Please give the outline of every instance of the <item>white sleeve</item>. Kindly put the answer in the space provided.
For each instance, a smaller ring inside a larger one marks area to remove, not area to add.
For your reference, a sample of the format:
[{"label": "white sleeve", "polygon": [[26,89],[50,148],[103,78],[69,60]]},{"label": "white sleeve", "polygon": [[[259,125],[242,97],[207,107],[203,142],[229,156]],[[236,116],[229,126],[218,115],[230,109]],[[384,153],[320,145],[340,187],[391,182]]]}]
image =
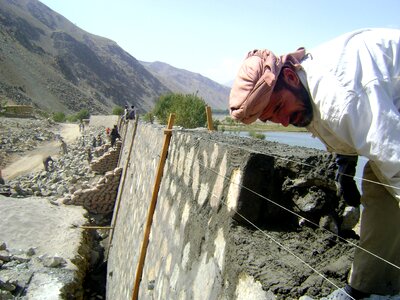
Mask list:
[{"label": "white sleeve", "polygon": [[379,171],[376,175],[382,179],[382,182],[392,186],[392,192],[400,197],[400,114],[393,102],[393,98],[392,89],[389,83],[376,81],[370,83],[364,87],[363,91],[344,108],[337,132],[341,138],[345,140],[356,149],[358,154],[369,158],[373,163],[375,171]]}]

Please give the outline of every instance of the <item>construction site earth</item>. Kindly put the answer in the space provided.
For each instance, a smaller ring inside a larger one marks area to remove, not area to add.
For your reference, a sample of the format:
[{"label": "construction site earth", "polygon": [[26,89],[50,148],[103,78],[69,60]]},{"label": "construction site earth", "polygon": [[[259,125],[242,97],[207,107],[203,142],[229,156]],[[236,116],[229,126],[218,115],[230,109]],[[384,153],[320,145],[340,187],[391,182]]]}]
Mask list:
[{"label": "construction site earth", "polygon": [[[77,124],[58,124],[42,119],[1,118],[1,158],[0,165],[5,184],[1,186],[0,211],[0,299],[106,299],[106,281],[115,270],[107,272],[107,255],[114,208],[123,167],[119,163],[122,141],[111,147],[105,129],[119,122],[116,116],[93,118],[82,131]],[[247,195],[254,205],[238,209],[236,214],[224,217],[233,218],[230,234],[232,244],[226,257],[225,278],[237,278],[239,270],[260,282],[264,293],[258,299],[297,299],[307,297],[320,298],[327,295],[338,286],[345,285],[351,265],[355,246],[358,242],[357,227],[359,212],[348,208],[336,197],[333,179],[335,171],[332,155],[322,151],[223,135],[202,130],[194,133],[195,139],[204,140],[209,144],[226,143],[245,149],[253,149],[254,155],[249,156],[244,172],[248,186],[263,189],[280,197],[283,203],[295,200],[298,210],[293,214],[273,205],[263,205],[253,196]],[[270,175],[271,161],[265,159],[262,149],[267,149],[272,153],[279,154],[278,163],[274,163],[273,178],[281,178],[281,182],[268,182],[264,180]],[[191,226],[190,238],[201,244],[203,231],[201,227]],[[246,293],[237,286],[235,293],[225,286],[230,299],[246,299]],[[147,283],[149,299],[153,297],[157,283],[151,280]],[[49,156],[53,159],[48,171],[44,170],[43,159]],[[294,162],[300,157],[306,167],[296,167]],[[67,152],[61,148],[61,138],[67,145]],[[318,267],[318,271],[305,267],[304,264]],[[295,253],[300,253],[306,261],[299,260]],[[208,295],[207,299],[216,299],[216,293]],[[238,163],[244,158],[239,155],[235,159]],[[204,222],[194,218],[191,222]]]}]

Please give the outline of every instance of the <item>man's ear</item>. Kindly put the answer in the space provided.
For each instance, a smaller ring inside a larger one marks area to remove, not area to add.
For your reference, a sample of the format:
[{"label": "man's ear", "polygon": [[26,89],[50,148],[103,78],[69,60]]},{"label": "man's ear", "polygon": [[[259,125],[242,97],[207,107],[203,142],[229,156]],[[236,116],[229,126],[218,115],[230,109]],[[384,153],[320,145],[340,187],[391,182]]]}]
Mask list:
[{"label": "man's ear", "polygon": [[296,72],[289,68],[283,68],[283,71],[282,69],[284,79],[287,84],[295,88],[299,88],[299,87],[301,84],[300,80]]}]

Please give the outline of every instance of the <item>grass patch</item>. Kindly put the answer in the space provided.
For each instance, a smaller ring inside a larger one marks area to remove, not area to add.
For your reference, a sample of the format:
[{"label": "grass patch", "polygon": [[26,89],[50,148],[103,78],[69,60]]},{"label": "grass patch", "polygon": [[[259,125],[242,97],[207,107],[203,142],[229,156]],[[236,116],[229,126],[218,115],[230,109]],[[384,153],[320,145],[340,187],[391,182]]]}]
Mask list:
[{"label": "grass patch", "polygon": [[260,132],[253,131],[249,131],[249,135],[250,137],[259,139],[264,140],[266,136],[266,135]]}]

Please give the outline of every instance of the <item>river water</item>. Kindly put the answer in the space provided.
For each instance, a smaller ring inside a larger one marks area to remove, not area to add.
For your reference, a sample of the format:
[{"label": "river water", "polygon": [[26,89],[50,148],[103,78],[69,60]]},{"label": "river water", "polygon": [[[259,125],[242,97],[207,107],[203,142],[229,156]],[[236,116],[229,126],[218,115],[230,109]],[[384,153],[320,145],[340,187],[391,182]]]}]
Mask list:
[{"label": "river water", "polygon": [[[265,136],[265,140],[269,141],[278,142],[283,144],[287,144],[291,146],[299,146],[317,149],[326,151],[325,145],[316,138],[312,137],[311,133],[305,132],[277,132],[262,132]],[[367,160],[365,157],[359,157],[356,172],[355,178],[358,187],[360,191],[362,172]],[[249,137],[249,132],[242,131],[238,132],[228,132],[224,132],[228,134],[233,134],[245,137]]]}]

